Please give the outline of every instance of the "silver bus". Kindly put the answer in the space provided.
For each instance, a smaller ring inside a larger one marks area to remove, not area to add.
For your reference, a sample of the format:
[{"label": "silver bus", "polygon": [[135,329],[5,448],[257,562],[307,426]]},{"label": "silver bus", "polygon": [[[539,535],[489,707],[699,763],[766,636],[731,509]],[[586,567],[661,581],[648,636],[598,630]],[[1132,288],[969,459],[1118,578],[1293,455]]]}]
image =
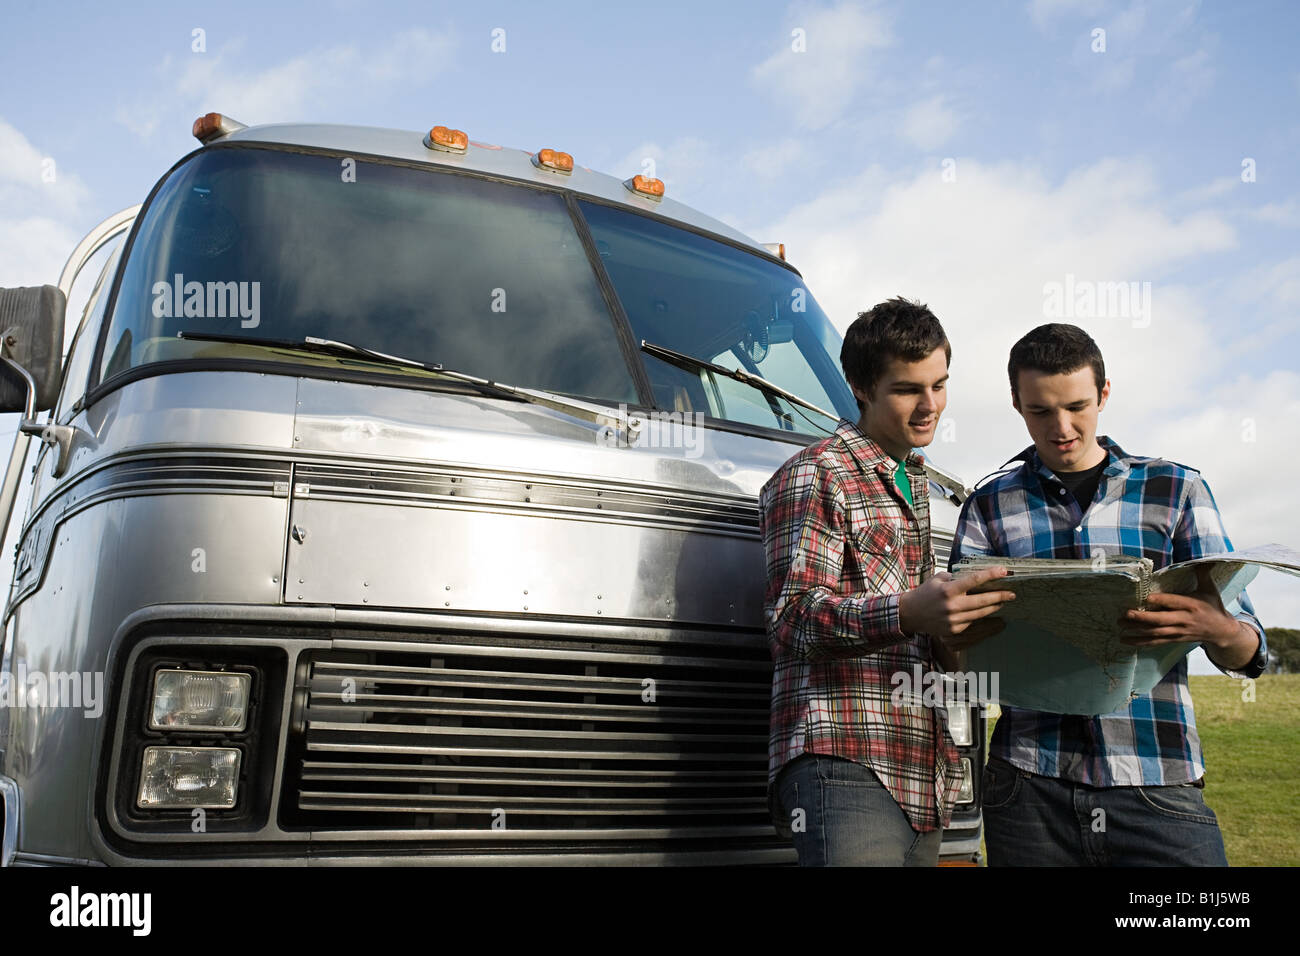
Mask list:
[{"label": "silver bus", "polygon": [[[110,218],[80,243],[57,286],[1,291],[3,410],[23,413],[0,504],[7,522],[21,481],[31,485],[4,616],[0,758],[3,864],[548,863],[791,863],[794,849],[773,827],[765,799],[771,664],[762,618],[764,568],[756,493],[781,462],[858,411],[838,367],[840,338],[784,254],[664,196],[660,180],[596,174],[560,151],[502,149],[441,126],[422,132],[319,125],[245,126],[216,113],[195,121],[200,147],[170,168],[142,204]],[[983,735],[977,710],[958,708],[952,721],[970,781],[944,843],[945,860],[977,859]],[[109,252],[64,356],[65,299],[84,263],[100,248]],[[960,480],[932,471],[936,554],[944,567]]]}]

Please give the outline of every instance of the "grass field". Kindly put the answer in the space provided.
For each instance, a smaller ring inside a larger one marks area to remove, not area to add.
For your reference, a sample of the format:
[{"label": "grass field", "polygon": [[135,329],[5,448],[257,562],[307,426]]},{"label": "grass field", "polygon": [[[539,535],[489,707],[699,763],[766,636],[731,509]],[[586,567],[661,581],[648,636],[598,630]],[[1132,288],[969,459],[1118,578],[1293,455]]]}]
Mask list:
[{"label": "grass field", "polygon": [[1218,816],[1230,866],[1300,865],[1300,674],[1263,675],[1254,682],[1254,701],[1243,701],[1243,681],[1221,676],[1191,676],[1189,680],[1207,769],[1205,799]]},{"label": "grass field", "polygon": [[1254,682],[1254,700],[1242,699],[1247,690],[1243,681],[1223,676],[1189,676],[1189,680],[1207,771],[1204,798],[1219,819],[1230,866],[1300,866],[1300,674],[1263,675]]}]

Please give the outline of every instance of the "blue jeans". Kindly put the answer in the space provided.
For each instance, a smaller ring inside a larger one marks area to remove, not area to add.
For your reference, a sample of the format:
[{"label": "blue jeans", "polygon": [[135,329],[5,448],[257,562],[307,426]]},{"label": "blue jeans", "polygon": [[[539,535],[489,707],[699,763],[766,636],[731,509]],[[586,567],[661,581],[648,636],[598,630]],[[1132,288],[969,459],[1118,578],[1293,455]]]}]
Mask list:
[{"label": "blue jeans", "polygon": [[998,758],[989,759],[983,775],[983,814],[989,866],[1228,866],[1216,816],[1204,801],[1201,789],[1193,784],[1142,787],[1126,786],[1100,788],[1025,772]]},{"label": "blue jeans", "polygon": [[936,866],[943,832],[937,829],[924,833],[914,831],[902,810],[870,768],[849,760],[816,754],[804,754],[784,766],[776,781],[777,791],[791,827],[800,866]]}]

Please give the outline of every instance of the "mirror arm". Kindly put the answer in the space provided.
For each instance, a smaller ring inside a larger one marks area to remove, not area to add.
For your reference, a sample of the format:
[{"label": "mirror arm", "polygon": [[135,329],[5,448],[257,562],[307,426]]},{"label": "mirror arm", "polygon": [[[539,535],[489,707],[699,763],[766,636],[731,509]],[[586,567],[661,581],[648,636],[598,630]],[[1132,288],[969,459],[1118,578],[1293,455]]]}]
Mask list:
[{"label": "mirror arm", "polygon": [[35,382],[30,373],[10,357],[10,348],[13,343],[13,329],[6,329],[3,335],[3,342],[0,346],[0,359],[22,376],[26,383],[27,393],[25,410],[18,426],[19,432],[39,437],[43,442],[57,448],[58,456],[52,473],[55,478],[65,473],[70,459],[71,445],[76,429],[71,426],[41,423],[34,420],[34,409],[36,390]]}]

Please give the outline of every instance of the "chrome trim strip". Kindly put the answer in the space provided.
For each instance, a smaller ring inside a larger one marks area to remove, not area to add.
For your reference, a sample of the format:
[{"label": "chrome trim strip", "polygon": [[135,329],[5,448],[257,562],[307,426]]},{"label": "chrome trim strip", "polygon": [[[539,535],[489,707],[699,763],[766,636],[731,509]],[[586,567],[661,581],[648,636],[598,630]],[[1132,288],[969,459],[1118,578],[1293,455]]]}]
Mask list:
[{"label": "chrome trim strip", "polygon": [[21,866],[30,867],[76,866],[81,867],[91,866],[104,867],[110,865],[100,860],[67,857],[54,855],[23,852],[18,852],[11,865],[15,867]]},{"label": "chrome trim strip", "polygon": [[130,228],[143,205],[137,204],[119,211],[107,218],[88,232],[71,254],[65,264],[58,281],[58,288],[64,293],[65,299],[70,297],[70,292],[77,276],[88,260],[105,244],[118,234]]},{"label": "chrome trim strip", "polygon": [[0,776],[0,796],[3,800],[4,814],[2,836],[0,840],[0,868],[12,865],[15,857],[18,834],[21,797],[17,782],[8,776]]}]

